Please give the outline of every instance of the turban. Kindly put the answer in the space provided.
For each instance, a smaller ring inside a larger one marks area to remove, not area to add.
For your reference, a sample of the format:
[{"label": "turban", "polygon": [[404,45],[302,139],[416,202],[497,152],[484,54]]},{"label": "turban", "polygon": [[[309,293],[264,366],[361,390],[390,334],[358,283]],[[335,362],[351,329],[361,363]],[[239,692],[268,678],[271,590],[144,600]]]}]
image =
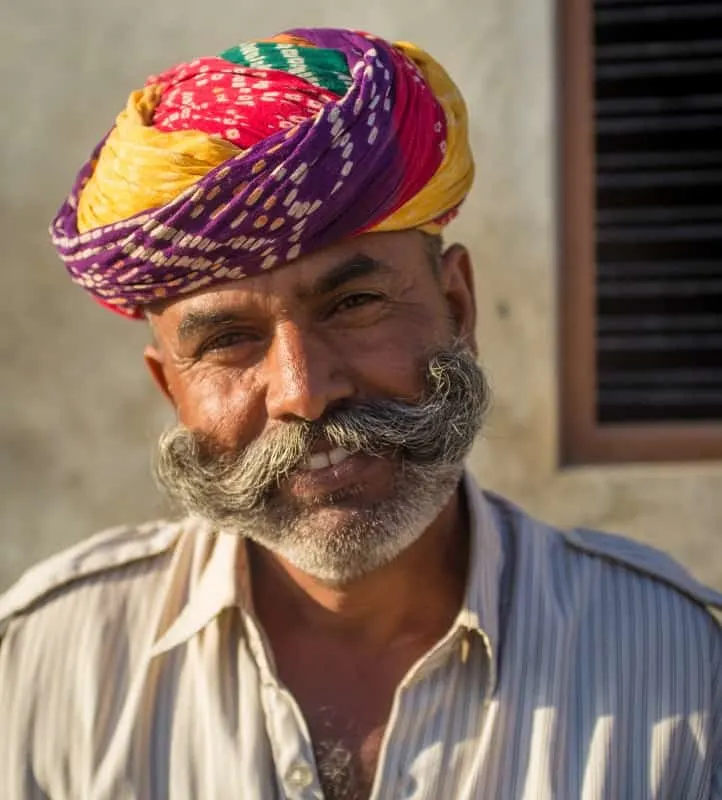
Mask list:
[{"label": "turban", "polygon": [[460,93],[443,68],[424,51],[409,43],[390,43],[368,34],[340,29],[298,29],[269,39],[234,46],[217,57],[203,57],[149,78],[143,88],[132,92],[114,127],[93,152],[51,225],[51,237],[73,280],[104,305],[129,317],[141,317],[145,306],[215,284],[258,274],[342,239],[364,233],[416,229],[437,234],[453,218],[471,186],[474,168],[468,141],[466,108]]}]

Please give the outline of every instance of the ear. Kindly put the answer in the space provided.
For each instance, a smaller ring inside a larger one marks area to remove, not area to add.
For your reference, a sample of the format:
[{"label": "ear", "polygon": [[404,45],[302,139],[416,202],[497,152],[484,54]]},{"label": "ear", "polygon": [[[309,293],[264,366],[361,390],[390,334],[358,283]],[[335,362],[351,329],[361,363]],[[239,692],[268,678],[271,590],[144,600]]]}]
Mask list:
[{"label": "ear", "polygon": [[454,324],[457,337],[470,348],[474,355],[478,355],[478,350],[476,338],[476,303],[474,291],[473,269],[469,252],[465,247],[459,244],[454,244],[445,251],[442,256],[440,278],[442,291],[445,297]]},{"label": "ear", "polygon": [[166,373],[163,354],[161,348],[156,344],[147,344],[144,350],[144,360],[153,380],[158,387],[174,408],[178,407],[171,391]]}]

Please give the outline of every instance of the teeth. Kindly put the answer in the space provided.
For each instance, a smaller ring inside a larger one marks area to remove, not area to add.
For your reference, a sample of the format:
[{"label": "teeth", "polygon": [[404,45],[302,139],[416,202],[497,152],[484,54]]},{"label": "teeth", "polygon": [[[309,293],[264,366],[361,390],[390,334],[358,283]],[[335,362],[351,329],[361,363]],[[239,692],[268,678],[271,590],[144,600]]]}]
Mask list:
[{"label": "teeth", "polygon": [[339,464],[349,457],[350,453],[342,448],[336,448],[328,453],[328,459],[333,466]]},{"label": "teeth", "polygon": [[329,456],[323,452],[310,455],[307,460],[306,465],[307,469],[312,471],[322,469],[330,466]]},{"label": "teeth", "polygon": [[312,471],[326,468],[332,465],[338,465],[351,455],[349,452],[342,448],[335,448],[327,453],[322,452],[313,454],[308,457],[304,465],[306,469]]}]

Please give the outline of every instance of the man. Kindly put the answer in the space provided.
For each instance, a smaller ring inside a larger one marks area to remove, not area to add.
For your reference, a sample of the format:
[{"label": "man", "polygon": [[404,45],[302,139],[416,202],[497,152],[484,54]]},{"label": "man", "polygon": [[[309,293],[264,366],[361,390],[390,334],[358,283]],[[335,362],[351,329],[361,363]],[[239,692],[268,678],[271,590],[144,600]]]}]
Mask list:
[{"label": "man", "polygon": [[722,602],[665,556],[631,542],[591,532],[561,533],[531,519],[510,503],[479,490],[462,466],[483,419],[489,393],[476,361],[475,308],[469,252],[459,245],[443,250],[439,236],[470,188],[473,173],[463,101],[443,69],[421,50],[349,30],[299,30],[171,69],[134,94],[88,163],[52,226],[53,238],[74,280],[111,309],[149,321],[154,340],[144,354],[151,375],[177,412],[178,424],[163,435],[158,449],[157,476],[188,513],[181,521],[108,531],[35,568],[0,600],[0,772],[4,799],[230,798],[722,798],[722,635],[706,608]]}]

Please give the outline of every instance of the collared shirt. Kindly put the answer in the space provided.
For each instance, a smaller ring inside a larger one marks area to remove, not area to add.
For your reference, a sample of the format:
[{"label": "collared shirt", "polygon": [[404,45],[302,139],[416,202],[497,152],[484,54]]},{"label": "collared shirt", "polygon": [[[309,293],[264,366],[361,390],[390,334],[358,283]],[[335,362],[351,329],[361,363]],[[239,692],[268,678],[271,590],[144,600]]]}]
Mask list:
[{"label": "collared shirt", "polygon": [[[506,501],[480,491],[468,476],[465,480],[471,523],[470,571],[462,608],[447,635],[408,672],[397,689],[382,743],[372,795],[375,800],[407,799],[538,798],[722,800],[722,632],[704,605],[720,604],[722,597],[700,586],[665,555],[626,540],[585,531],[563,534],[532,519]],[[275,675],[272,656],[251,604],[248,565],[243,541],[192,520],[106,532],[33,569],[0,600],[0,796],[5,800],[232,800],[304,800],[322,797],[308,730],[296,701]]]}]

